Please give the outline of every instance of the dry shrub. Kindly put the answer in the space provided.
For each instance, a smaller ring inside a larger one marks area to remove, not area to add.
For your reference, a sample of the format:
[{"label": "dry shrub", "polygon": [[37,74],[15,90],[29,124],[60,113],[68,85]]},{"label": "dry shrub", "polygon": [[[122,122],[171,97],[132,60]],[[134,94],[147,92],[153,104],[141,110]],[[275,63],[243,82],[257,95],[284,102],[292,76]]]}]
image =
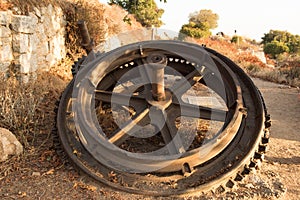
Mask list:
[{"label": "dry shrub", "polygon": [[288,84],[288,81],[285,75],[281,73],[279,72],[281,71],[276,70],[272,69],[274,70],[269,69],[271,70],[263,70],[253,75],[254,76],[262,79],[265,80],[277,83],[284,84]]},{"label": "dry shrub", "polygon": [[[240,50],[237,47],[237,45],[231,43],[227,40],[214,40],[207,38],[203,39],[195,40],[200,44],[204,44],[208,47],[211,48],[228,57],[245,70],[245,72],[251,76],[259,78],[265,80],[282,84],[286,84],[291,86],[300,87],[300,55],[294,55],[286,54],[281,56],[279,62],[275,68],[271,68],[266,65],[260,61],[257,57],[252,55],[246,51]],[[258,49],[252,43],[249,47],[252,49]],[[267,63],[277,63],[274,61],[270,62],[270,59]]]},{"label": "dry shrub", "polygon": [[292,66],[294,67],[289,67],[281,69],[279,70],[284,74],[286,74],[288,78],[293,79],[300,79],[300,66]]},{"label": "dry shrub", "polygon": [[[71,52],[73,48],[80,45],[81,40],[80,35],[77,29],[77,24],[78,20],[84,20],[87,22],[87,26],[88,30],[96,45],[98,45],[106,40],[109,36],[113,35],[117,35],[122,32],[126,32],[143,27],[136,21],[132,15],[127,15],[129,14],[118,6],[111,6],[105,5],[101,3],[97,0],[66,0],[65,5],[61,5],[67,18],[67,31],[68,37],[66,43],[68,48]],[[131,19],[132,25],[130,25],[123,21],[124,16],[127,16]]]},{"label": "dry shrub", "polygon": [[73,63],[74,65],[74,60],[69,57],[66,57],[63,59],[58,63],[54,66],[49,69],[49,73],[67,82],[69,82],[73,77],[71,70]]},{"label": "dry shrub", "polygon": [[[92,26],[97,26],[101,27],[100,24],[100,20],[102,23],[102,19],[99,19],[99,17],[92,19],[89,17],[87,17],[89,12],[93,13],[95,11],[89,10],[91,11],[87,10],[91,8],[86,1],[80,0],[66,0],[66,1],[62,3],[61,7],[66,17],[67,24],[66,27],[66,37],[65,39],[67,52],[67,56],[71,58],[72,60],[76,60],[80,57],[85,53],[84,49],[81,46],[81,39],[77,24],[78,20],[83,20],[87,21],[88,27],[88,29],[93,39],[96,34],[94,33],[97,32]],[[98,42],[98,37],[102,37],[103,33],[98,33],[100,34],[96,37]],[[99,9],[96,5],[94,9]],[[97,15],[100,16],[102,15]]]},{"label": "dry shrub", "polygon": [[12,3],[5,1],[1,1],[0,4],[0,11],[6,11],[12,8],[13,4],[12,6]]},{"label": "dry shrub", "polygon": [[277,59],[276,57],[277,67],[282,68],[296,67],[300,67],[300,53],[298,54],[294,54],[285,53],[278,55]]},{"label": "dry shrub", "polygon": [[228,40],[213,40],[209,38],[202,38],[194,41],[198,42],[197,43],[206,45],[209,48],[211,48],[220,53],[232,59],[233,57],[239,53],[236,47],[237,46],[233,44]]},{"label": "dry shrub", "polygon": [[264,80],[281,84],[283,84],[295,87],[300,87],[300,80],[299,73],[300,75],[300,70],[299,66],[298,68],[293,67],[293,68],[278,69],[264,68],[258,68],[254,67],[257,69],[252,69],[252,71],[247,71],[251,76],[263,79]]},{"label": "dry shrub", "polygon": [[284,84],[296,87],[300,87],[300,67],[295,66],[291,67],[277,68],[279,67],[273,68],[265,67],[256,62],[250,62],[249,59],[246,59],[241,61],[240,65],[243,66],[243,67],[248,74],[254,77],[261,78],[261,79],[277,83]]},{"label": "dry shrub", "polygon": [[91,37],[94,41],[95,45],[98,45],[107,39],[108,36],[112,35],[116,35],[122,32],[125,32],[132,29],[141,28],[141,26],[130,14],[129,16],[132,20],[132,27],[124,22],[123,21],[123,17],[128,14],[120,8],[121,7],[104,5],[97,0],[65,0],[65,2],[60,4],[66,16],[67,24],[66,30],[67,28],[66,46],[68,50],[68,54],[75,60],[84,54],[83,50],[81,47],[81,37],[77,25],[78,20],[85,20]]},{"label": "dry shrub", "polygon": [[[276,67],[273,73],[266,75],[268,76],[270,81],[287,84],[291,86],[300,87],[300,55],[298,54],[291,54],[286,53],[279,55],[276,60],[273,60],[273,62]],[[269,78],[273,76],[273,79]]]},{"label": "dry shrub", "polygon": [[264,70],[258,65],[256,65],[250,62],[246,64],[245,62],[244,64],[245,68],[244,66],[246,72],[251,75],[254,76],[262,70]]},{"label": "dry shrub", "polygon": [[29,79],[28,83],[20,82],[20,76],[9,75],[11,76],[6,78],[4,74],[0,74],[0,126],[11,130],[18,138],[25,147],[35,145],[41,146],[48,138],[54,126],[54,115],[55,103],[58,99],[66,83],[60,79],[46,72],[41,72],[34,74]]},{"label": "dry shrub", "polygon": [[299,87],[300,85],[300,59],[297,57],[292,56],[288,55],[285,59],[278,61],[274,68],[267,67],[266,65],[260,62],[257,58],[253,58],[253,56],[248,56],[245,54],[238,57],[240,58],[235,62],[238,62],[240,66],[242,66],[249,75],[260,78],[265,80],[282,84],[286,84],[292,86]]},{"label": "dry shrub", "polygon": [[[54,126],[55,120],[55,115],[54,111],[56,102],[66,86],[66,82],[72,78],[71,69],[72,63],[85,53],[81,46],[81,39],[78,30],[77,24],[78,20],[83,19],[87,21],[88,28],[92,38],[94,38],[96,45],[106,37],[105,34],[118,34],[121,30],[118,25],[126,22],[115,21],[111,19],[105,18],[105,9],[109,8],[111,13],[116,9],[121,9],[102,5],[96,0],[86,1],[88,0],[63,0],[59,1],[51,0],[9,0],[8,3],[0,3],[2,9],[11,9],[10,6],[15,7],[11,10],[18,14],[27,14],[37,8],[50,5],[61,7],[67,20],[66,31],[66,40],[67,56],[57,66],[53,67],[47,72],[39,72],[27,75],[27,84],[20,80],[25,77],[11,73],[8,78],[6,74],[0,74],[0,126],[8,129],[12,131],[26,147],[40,145],[45,142],[50,135],[50,133]],[[118,16],[118,10],[114,14]],[[118,17],[123,19],[123,16]]]},{"label": "dry shrub", "polygon": [[286,79],[287,84],[292,85],[290,86],[300,87],[300,67],[299,65],[295,65],[295,66],[288,67],[280,69],[280,74],[282,74]]},{"label": "dry shrub", "polygon": [[61,1],[51,0],[15,0],[8,0],[8,3],[9,1],[11,5],[14,5],[10,8],[14,7],[13,12],[16,14],[28,15],[29,12],[32,12],[34,7],[40,8],[39,7],[47,6],[50,4],[54,6],[58,6],[59,4],[57,3]]},{"label": "dry shrub", "polygon": [[105,35],[107,30],[105,27],[105,16],[104,18],[105,9],[103,4],[99,3],[99,1],[95,0],[86,1],[82,0],[78,0],[78,1],[73,0],[71,1],[76,1],[75,2],[77,9],[77,15],[76,24],[78,20],[84,20],[87,22],[87,26],[91,36],[95,41],[96,45],[97,44],[105,39]]}]

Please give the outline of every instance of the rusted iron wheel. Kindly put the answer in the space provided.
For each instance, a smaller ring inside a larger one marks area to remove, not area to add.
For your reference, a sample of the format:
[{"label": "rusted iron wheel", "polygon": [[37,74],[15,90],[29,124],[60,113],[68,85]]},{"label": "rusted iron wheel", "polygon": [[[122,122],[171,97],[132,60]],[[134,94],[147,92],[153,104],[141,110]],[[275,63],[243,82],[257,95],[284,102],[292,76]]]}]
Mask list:
[{"label": "rusted iron wheel", "polygon": [[112,187],[132,193],[160,196],[177,195],[202,191],[214,190],[223,191],[228,187],[232,187],[261,162],[267,144],[270,122],[261,94],[243,70],[226,57],[210,49],[193,44],[175,41],[146,41],[121,47],[110,52],[97,56],[95,60],[82,67],[62,95],[57,114],[57,130],[61,145],[74,165],[99,181]]}]

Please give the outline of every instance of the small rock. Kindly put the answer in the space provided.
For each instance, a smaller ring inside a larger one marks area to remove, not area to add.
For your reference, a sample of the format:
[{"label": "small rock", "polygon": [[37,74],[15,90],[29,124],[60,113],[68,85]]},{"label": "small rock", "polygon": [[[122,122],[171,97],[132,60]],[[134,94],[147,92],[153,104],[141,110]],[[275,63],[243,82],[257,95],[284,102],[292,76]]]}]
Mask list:
[{"label": "small rock", "polygon": [[33,171],[32,176],[41,176],[41,173],[39,172],[34,172]]},{"label": "small rock", "polygon": [[249,183],[250,184],[246,184],[245,187],[249,189],[254,189],[255,187],[253,184]]},{"label": "small rock", "polygon": [[23,147],[19,141],[17,139],[14,134],[9,131],[9,130],[2,128],[0,128],[0,162],[7,160],[8,156],[11,155],[18,155],[22,153],[23,151]]},{"label": "small rock", "polygon": [[278,87],[281,89],[291,89],[291,86],[287,85],[279,85]]}]

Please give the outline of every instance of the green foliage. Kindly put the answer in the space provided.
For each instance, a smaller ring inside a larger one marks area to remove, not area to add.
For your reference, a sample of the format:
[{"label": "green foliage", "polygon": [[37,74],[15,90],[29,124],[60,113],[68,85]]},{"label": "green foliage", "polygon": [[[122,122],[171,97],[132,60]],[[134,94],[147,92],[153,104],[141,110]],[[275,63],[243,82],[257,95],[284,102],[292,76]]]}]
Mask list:
[{"label": "green foliage", "polygon": [[287,45],[289,48],[290,52],[298,54],[300,54],[300,36],[298,35],[292,35],[289,39],[287,43]]},{"label": "green foliage", "polygon": [[123,18],[123,22],[128,23],[126,24],[132,25],[131,18],[127,15]]},{"label": "green foliage", "polygon": [[210,10],[200,10],[200,11],[192,13],[189,18],[189,23],[183,25],[180,31],[180,38],[183,39],[183,35],[195,38],[199,38],[208,37],[211,35],[210,29],[213,29],[217,27],[217,25],[218,15],[214,13]]},{"label": "green foliage", "polygon": [[164,10],[157,7],[157,5],[154,0],[110,0],[109,3],[110,5],[115,4],[120,6],[131,14],[134,14],[137,20],[138,21],[145,27],[150,27],[152,26],[159,27],[163,24],[161,20],[160,19],[164,12]]},{"label": "green foliage", "polygon": [[191,22],[188,24],[183,25],[180,31],[181,35],[181,37],[179,38],[183,39],[183,35],[185,35],[194,38],[199,38],[208,37],[212,34],[211,33],[207,27],[207,25],[205,24],[198,24],[198,25],[192,22]]},{"label": "green foliage", "polygon": [[238,44],[242,42],[243,40],[244,39],[240,36],[233,36],[231,40],[231,43],[235,43]]},{"label": "green foliage", "polygon": [[[275,41],[279,42],[284,44],[284,46],[288,47],[288,51],[283,51],[297,54],[300,54],[300,36],[298,35],[294,35],[286,31],[272,30],[270,30],[269,33],[264,34],[264,37],[262,37],[262,44],[264,44],[265,48],[267,45],[270,47],[266,48],[268,49],[271,47],[268,44],[269,44]],[[273,45],[274,47],[274,42]],[[265,53],[267,53],[266,51]]]},{"label": "green foliage", "polygon": [[266,44],[271,42],[275,40],[277,41],[284,42],[284,43],[288,42],[289,38],[292,34],[289,33],[285,31],[275,30],[270,30],[269,33],[264,34],[264,37],[262,37],[262,44]]},{"label": "green foliage", "polygon": [[284,53],[285,52],[289,52],[289,47],[283,42],[281,42],[274,40],[273,41],[268,43],[265,45],[264,46],[264,51],[265,53],[270,55],[274,58],[275,58],[280,54]]}]

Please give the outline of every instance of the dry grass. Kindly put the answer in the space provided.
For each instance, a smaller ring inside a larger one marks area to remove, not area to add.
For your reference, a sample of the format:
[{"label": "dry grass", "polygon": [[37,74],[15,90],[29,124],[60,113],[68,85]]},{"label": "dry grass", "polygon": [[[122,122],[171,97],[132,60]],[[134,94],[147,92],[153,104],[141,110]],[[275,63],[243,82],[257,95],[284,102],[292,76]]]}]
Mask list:
[{"label": "dry grass", "polygon": [[294,87],[300,87],[300,67],[288,67],[290,68],[278,69],[265,69],[258,72],[251,74],[255,77],[261,78],[261,79],[269,81],[287,85]]},{"label": "dry grass", "polygon": [[282,68],[275,66],[275,68],[262,67],[262,66],[254,62],[246,62],[244,61],[240,63],[240,64],[249,75],[255,77],[272,82],[289,85],[290,86],[296,87],[300,87],[300,67],[298,66],[290,66]]},{"label": "dry grass", "polygon": [[[67,23],[66,28],[67,32],[66,39],[67,56],[57,66],[53,67],[47,72],[38,72],[34,74],[28,75],[29,81],[26,83],[22,82],[20,76],[12,73],[7,78],[5,74],[0,74],[0,126],[8,129],[15,133],[18,138],[25,147],[40,145],[46,141],[50,134],[54,126],[55,108],[55,104],[66,85],[66,82],[72,78],[71,67],[75,60],[82,56],[85,52],[81,47],[81,40],[77,26],[77,21],[83,19],[87,21],[89,31],[96,44],[102,41],[106,37],[106,33],[113,34],[117,34],[125,29],[132,29],[129,25],[120,20],[127,14],[118,7],[113,7],[105,6],[96,0],[58,0],[9,0],[6,2],[1,1],[0,6],[1,10],[11,9],[14,13],[26,15],[29,12],[33,12],[35,7],[41,7],[51,5],[62,8],[65,15]],[[110,19],[110,15],[120,15],[114,19]],[[139,27],[137,23],[133,27]]]},{"label": "dry grass", "polygon": [[32,12],[34,7],[38,7],[46,6],[50,4],[54,5],[58,5],[55,0],[42,0],[38,1],[34,0],[7,0],[9,3],[13,5],[13,7],[17,8],[18,9],[14,10],[15,13],[18,12],[17,14],[20,14],[25,15],[29,12]]},{"label": "dry grass", "polygon": [[6,11],[12,8],[13,7],[12,3],[4,1],[1,1],[0,4],[0,11]]},{"label": "dry grass", "polygon": [[74,60],[72,59],[73,58],[67,57],[63,59],[58,63],[54,66],[49,69],[49,73],[67,82],[69,82],[73,77],[72,73],[71,72],[72,65],[74,64]]},{"label": "dry grass", "polygon": [[262,68],[258,66],[256,66],[249,70],[248,71],[250,75],[261,78],[265,80],[282,84],[284,84],[295,87],[300,87],[300,57],[299,55],[295,55],[285,54],[286,55],[281,55],[278,59],[271,62],[275,67],[274,69],[270,68]]},{"label": "dry grass", "polygon": [[[0,76],[0,126],[11,130],[18,138],[25,147],[36,146],[36,145],[40,146],[47,140],[54,126],[54,120],[55,112],[54,114],[55,103],[58,99],[62,91],[65,86],[65,82],[50,73],[44,72],[39,72],[29,79],[29,83],[23,83],[18,76],[11,75],[7,78],[2,73]],[[40,138],[44,138],[41,141]]]}]

